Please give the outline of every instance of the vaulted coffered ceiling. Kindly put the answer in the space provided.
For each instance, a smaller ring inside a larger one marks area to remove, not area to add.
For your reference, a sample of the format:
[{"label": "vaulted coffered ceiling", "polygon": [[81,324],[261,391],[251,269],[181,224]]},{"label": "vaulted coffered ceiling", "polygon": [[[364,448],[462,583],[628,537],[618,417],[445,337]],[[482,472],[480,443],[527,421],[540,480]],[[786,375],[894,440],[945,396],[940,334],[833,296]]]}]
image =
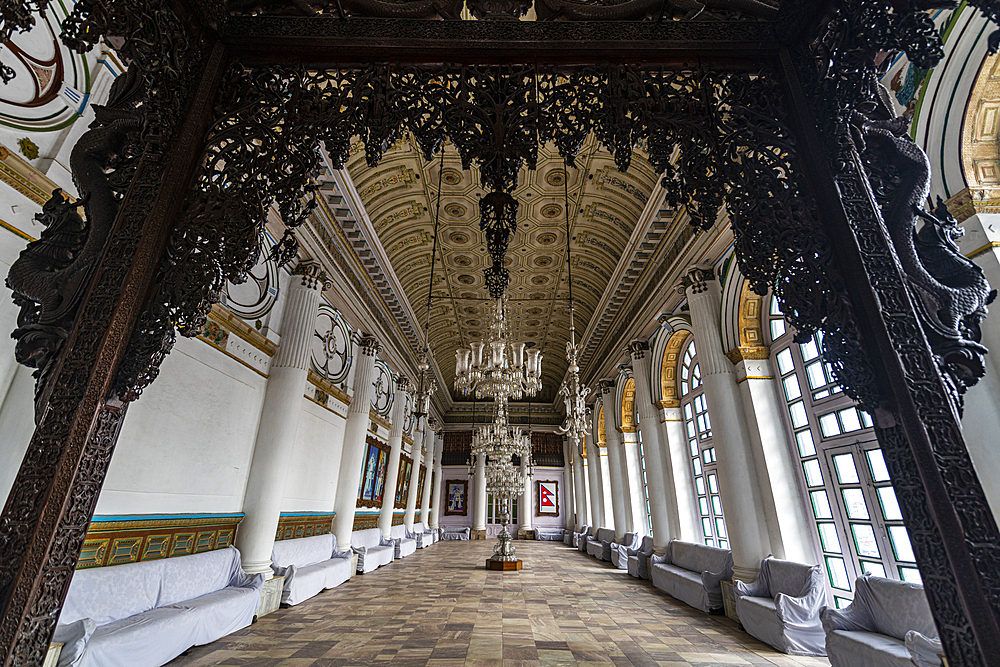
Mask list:
[{"label": "vaulted coffered ceiling", "polygon": [[[511,275],[509,308],[514,339],[537,344],[543,351],[543,387],[538,400],[552,401],[566,371],[565,346],[568,337],[565,193],[568,184],[573,287],[578,338],[587,329],[653,192],[657,178],[641,151],[637,152],[628,173],[619,173],[609,153],[590,138],[582,149],[575,168],[569,168],[567,185],[563,161],[551,145],[540,147],[536,170],[521,169],[515,196],[520,203],[517,231],[511,240],[506,261]],[[454,351],[484,335],[491,303],[484,283],[483,270],[490,262],[479,226],[478,198],[483,195],[477,170],[463,171],[457,151],[447,145],[442,174],[440,155],[428,164],[408,137],[388,150],[376,168],[367,167],[361,142],[353,144],[347,169],[374,228],[374,232],[422,328],[426,307],[438,186],[441,182],[440,219],[429,337],[431,350],[450,392],[454,377]]]}]

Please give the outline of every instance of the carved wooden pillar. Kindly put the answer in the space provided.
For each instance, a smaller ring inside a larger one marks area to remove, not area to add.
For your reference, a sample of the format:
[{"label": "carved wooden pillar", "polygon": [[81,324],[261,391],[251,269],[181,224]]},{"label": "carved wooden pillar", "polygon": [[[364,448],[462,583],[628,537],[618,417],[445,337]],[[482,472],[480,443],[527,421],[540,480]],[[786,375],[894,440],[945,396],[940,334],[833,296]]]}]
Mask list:
[{"label": "carved wooden pillar", "polygon": [[964,444],[958,412],[920,320],[910,293],[910,280],[904,272],[883,216],[894,212],[880,209],[859,152],[850,147],[835,161],[819,135],[811,99],[805,94],[799,75],[814,77],[816,69],[812,61],[797,62],[783,52],[780,61],[792,121],[800,147],[801,165],[810,185],[826,235],[832,240],[833,262],[842,278],[865,358],[852,360],[848,371],[856,373],[867,364],[874,405],[867,405],[875,417],[877,435],[888,466],[946,654],[950,665],[1000,665],[1000,550],[1000,535]]},{"label": "carved wooden pillar", "polygon": [[200,160],[218,89],[228,58],[222,45],[210,42],[201,47],[203,55],[191,75],[170,92],[185,100],[182,119],[174,129],[170,150],[164,156],[144,155],[140,160],[78,311],[78,316],[58,357],[52,363],[46,385],[49,389],[38,412],[37,426],[0,520],[0,666],[41,665],[75,568],[127,407],[112,394],[112,386],[125,350],[138,326],[171,232],[190,189],[190,182]]}]

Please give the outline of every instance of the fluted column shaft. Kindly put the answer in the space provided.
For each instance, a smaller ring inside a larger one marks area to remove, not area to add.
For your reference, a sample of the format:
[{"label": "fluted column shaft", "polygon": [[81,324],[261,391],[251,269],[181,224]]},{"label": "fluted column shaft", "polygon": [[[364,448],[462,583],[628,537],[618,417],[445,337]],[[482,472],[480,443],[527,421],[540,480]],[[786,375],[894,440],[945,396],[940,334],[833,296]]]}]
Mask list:
[{"label": "fluted column shaft", "polygon": [[378,525],[387,539],[390,535],[394,509],[395,491],[398,480],[398,470],[401,453],[407,393],[409,386],[409,382],[407,378],[400,376],[395,379],[396,387],[394,397],[393,409],[391,415],[391,428],[388,441],[390,451],[387,463],[386,480],[383,489],[383,498]]},{"label": "fluted column shaft", "polygon": [[249,573],[263,573],[269,578],[273,576],[270,557],[285,491],[285,481],[295,442],[307,378],[311,341],[315,326],[320,294],[326,278],[317,263],[300,263],[290,278],[282,322],[282,335],[279,348],[271,364],[243,503],[244,518],[238,530],[236,544],[242,555],[244,570]]},{"label": "fluted column shaft", "polygon": [[575,499],[576,521],[575,529],[577,531],[591,520],[587,489],[587,462],[582,455],[581,448],[577,448],[574,452],[574,460],[573,471],[575,490]]},{"label": "fluted column shaft", "polygon": [[651,527],[656,553],[663,554],[671,537],[681,536],[673,477],[664,459],[664,440],[661,436],[661,426],[658,412],[652,401],[650,386],[650,356],[649,345],[644,342],[631,344],[629,349],[632,360],[632,366],[636,389],[635,398],[644,457],[646,461],[646,471],[649,494]]},{"label": "fluted column shaft", "polygon": [[356,347],[353,395],[348,411],[344,434],[343,447],[335,505],[336,516],[332,525],[339,550],[350,547],[357,501],[357,493],[361,475],[372,401],[374,397],[375,359],[380,347],[378,341],[370,334],[362,334]]},{"label": "fluted column shaft", "polygon": [[412,448],[412,468],[406,503],[404,518],[404,525],[408,531],[412,531],[415,520],[415,516],[418,500],[418,492],[420,473],[420,466],[423,456],[423,444],[426,438],[426,417],[421,417],[415,426],[414,441]]},{"label": "fluted column shaft", "polygon": [[631,494],[624,457],[624,451],[621,432],[615,427],[617,407],[613,380],[601,380],[602,403],[604,408],[606,442],[611,490],[611,504],[617,539],[623,538],[625,533],[633,530]]},{"label": "fluted column shaft", "polygon": [[430,522],[430,526],[433,530],[439,528],[439,524],[441,512],[441,506],[445,502],[441,495],[442,480],[443,434],[439,433],[435,439],[435,444],[433,473],[432,506]]},{"label": "fluted column shaft", "polygon": [[434,431],[430,431],[425,437],[425,444],[426,452],[424,464],[425,468],[423,489],[423,493],[421,501],[421,522],[425,530],[430,528],[430,508],[432,493],[432,477],[434,468],[434,464],[436,441],[436,435]]},{"label": "fluted column shaft", "polygon": [[473,531],[485,531],[486,526],[487,500],[485,469],[485,457],[479,456],[476,458],[474,483],[475,485],[475,497],[473,507]]},{"label": "fluted column shaft", "polygon": [[603,482],[601,470],[601,464],[600,449],[595,440],[588,434],[586,438],[588,457],[587,465],[590,494],[590,516],[593,526],[599,528],[605,526],[605,502],[603,490]]},{"label": "fluted column shaft", "polygon": [[713,442],[717,452],[717,469],[724,515],[734,562],[734,577],[745,580],[755,580],[762,559],[773,552],[763,510],[764,504],[750,442],[746,432],[746,420],[732,364],[723,352],[719,335],[720,325],[721,290],[719,283],[710,270],[695,268],[686,275],[685,284],[708,406],[713,428]]},{"label": "fluted column shaft", "polygon": [[563,443],[564,461],[564,498],[565,528],[571,531],[575,529],[576,518],[575,517],[576,508],[575,497],[575,472],[576,462],[572,454],[573,447],[569,439],[564,439]]},{"label": "fluted column shaft", "polygon": [[521,530],[528,531],[532,529],[533,523],[533,489],[534,483],[532,478],[528,474],[528,462],[522,457],[521,468],[521,473],[525,478],[525,486],[521,495],[520,522],[520,526]]}]

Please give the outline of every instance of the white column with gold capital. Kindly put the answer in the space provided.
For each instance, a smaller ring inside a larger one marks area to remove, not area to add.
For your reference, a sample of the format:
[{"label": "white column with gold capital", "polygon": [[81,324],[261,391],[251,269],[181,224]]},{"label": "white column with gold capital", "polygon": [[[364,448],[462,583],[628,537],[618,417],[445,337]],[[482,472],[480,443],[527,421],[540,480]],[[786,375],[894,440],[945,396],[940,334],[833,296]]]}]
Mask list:
[{"label": "white column with gold capital", "polygon": [[420,467],[423,457],[423,449],[424,443],[427,438],[426,434],[427,428],[426,417],[421,417],[415,425],[414,440],[412,447],[412,467],[405,508],[404,523],[407,531],[412,531],[415,521],[415,516],[418,500],[418,491],[420,474]]},{"label": "white column with gold capital", "polygon": [[646,468],[654,549],[657,554],[664,554],[670,538],[680,538],[680,527],[676,504],[676,496],[673,479],[664,460],[664,447],[658,410],[652,403],[650,384],[650,349],[646,341],[633,341],[629,346],[636,391],[635,398]]},{"label": "white column with gold capital", "polygon": [[563,479],[564,495],[564,507],[565,519],[564,528],[569,531],[575,530],[575,514],[576,513],[574,471],[576,462],[572,454],[573,450],[570,438],[564,438],[563,443],[564,475]]},{"label": "white column with gold capital", "polygon": [[721,287],[711,267],[692,267],[684,277],[682,287],[687,295],[712,427],[717,457],[717,466],[721,500],[734,563],[734,578],[746,581],[755,580],[758,574],[760,561],[773,552],[764,511],[764,500],[759,483],[751,444],[746,432],[746,419],[732,364],[723,352],[720,336]]},{"label": "white column with gold capital", "polygon": [[534,509],[533,508],[533,479],[529,473],[528,461],[522,456],[520,471],[525,480],[525,485],[521,495],[520,512],[520,530],[526,532],[532,530]]},{"label": "white column with gold capital", "polygon": [[432,499],[431,506],[430,529],[435,530],[439,528],[439,524],[441,512],[441,506],[445,501],[442,497],[441,491],[442,485],[442,464],[444,437],[442,430],[436,433],[434,454]]},{"label": "white column with gold capital", "polygon": [[632,518],[631,497],[624,457],[624,452],[621,434],[616,427],[615,411],[617,411],[614,379],[602,379],[599,383],[604,408],[605,432],[611,490],[611,502],[616,535],[619,540],[623,538],[626,532],[633,531]]},{"label": "white column with gold capital", "polygon": [[423,488],[423,494],[421,500],[421,522],[425,530],[430,529],[430,509],[432,489],[432,477],[434,469],[434,462],[436,442],[436,434],[440,427],[436,420],[432,417],[428,419],[428,432],[424,438],[426,452],[425,461],[425,472]]},{"label": "white column with gold capital", "polygon": [[606,523],[604,490],[601,466],[600,448],[595,439],[588,433],[585,440],[588,453],[588,478],[590,493],[590,518],[594,528],[608,527]]},{"label": "white column with gold capital", "polygon": [[574,532],[578,531],[585,525],[591,522],[587,490],[587,462],[583,455],[583,442],[574,450],[574,458],[573,473],[575,488],[576,525],[574,527]]},{"label": "white column with gold capital", "polygon": [[243,502],[244,517],[235,541],[243,560],[243,569],[250,574],[263,573],[270,579],[273,575],[270,557],[284,496],[286,475],[294,446],[306,386],[312,336],[314,332],[321,290],[329,281],[316,262],[302,262],[292,271],[282,318],[280,346],[271,364]]},{"label": "white column with gold capital", "polygon": [[399,463],[402,447],[402,440],[407,400],[407,395],[410,385],[409,381],[406,377],[398,376],[395,380],[395,388],[393,408],[391,415],[391,428],[388,441],[390,451],[386,471],[386,480],[383,486],[383,501],[377,526],[382,530],[384,537],[389,538],[392,524],[394,505],[394,491],[397,484]]},{"label": "white column with gold capital", "polygon": [[356,344],[355,369],[352,398],[348,411],[344,434],[343,447],[335,505],[336,515],[333,522],[333,531],[336,537],[338,549],[344,550],[350,546],[366,441],[366,436],[370,423],[371,404],[375,394],[375,358],[381,346],[374,336],[363,333]]}]

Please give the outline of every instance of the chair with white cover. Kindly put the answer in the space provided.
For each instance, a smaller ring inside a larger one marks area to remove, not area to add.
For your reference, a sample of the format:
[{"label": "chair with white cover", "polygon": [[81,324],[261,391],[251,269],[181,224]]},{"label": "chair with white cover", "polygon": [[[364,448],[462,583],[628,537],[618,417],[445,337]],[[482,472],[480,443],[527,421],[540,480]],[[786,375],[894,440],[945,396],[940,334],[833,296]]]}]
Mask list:
[{"label": "chair with white cover", "polygon": [[787,654],[826,656],[826,638],[820,618],[820,611],[825,605],[826,597],[822,567],[775,559],[769,556],[762,561],[758,580],[749,584],[734,580],[737,616],[748,633],[778,650]]},{"label": "chair with white cover", "polygon": [[417,540],[407,537],[405,526],[401,524],[390,527],[390,538],[394,543],[394,559],[400,559],[412,554],[417,550]]},{"label": "chair with white cover", "polygon": [[650,579],[649,566],[649,560],[654,552],[653,536],[645,536],[642,540],[640,547],[636,549],[629,550],[628,557],[627,570],[631,576],[643,579]]},{"label": "chair with white cover", "polygon": [[281,602],[292,607],[316,595],[326,589],[333,588],[349,580],[351,576],[351,558],[352,554],[351,550],[338,551],[335,534],[329,533],[324,535],[277,541],[273,544],[271,557],[272,568],[276,576],[284,576]]},{"label": "chair with white cover", "polygon": [[826,635],[825,641],[827,654],[833,667],[854,667],[858,665],[876,665],[888,667],[940,667],[943,649],[922,585],[866,575],[856,578],[854,601],[843,609],[824,608],[819,615]]},{"label": "chair with white cover", "polygon": [[638,532],[630,532],[625,534],[621,543],[615,542],[611,543],[610,559],[612,563],[617,569],[628,570],[628,563],[629,551],[636,549],[639,545],[641,537]]}]

